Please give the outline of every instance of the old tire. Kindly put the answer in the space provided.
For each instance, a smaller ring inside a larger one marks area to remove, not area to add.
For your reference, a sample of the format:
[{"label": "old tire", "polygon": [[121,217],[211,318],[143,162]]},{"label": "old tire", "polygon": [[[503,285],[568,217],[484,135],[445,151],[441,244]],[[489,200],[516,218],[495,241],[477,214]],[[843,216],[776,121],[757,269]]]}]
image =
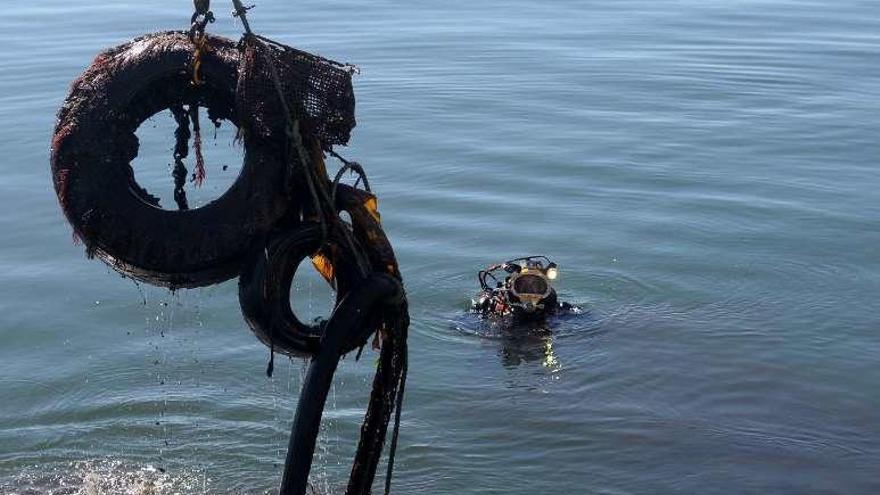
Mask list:
[{"label": "old tire", "polygon": [[200,208],[182,211],[161,210],[135,181],[130,162],[137,156],[138,142],[135,131],[147,118],[173,105],[196,104],[208,108],[209,116],[237,123],[235,95],[240,53],[231,39],[209,36],[209,51],[203,55],[201,70],[205,85],[190,85],[193,45],[183,32],[151,34],[102,53],[74,84],[60,112],[53,142],[51,161],[55,188],[65,215],[89,251],[125,275],[150,283],[174,288],[204,286],[236,277],[246,254],[259,244],[292,204],[287,196],[288,177],[284,143],[244,136],[245,157],[242,171],[233,185],[221,197]]},{"label": "old tire", "polygon": [[[301,262],[317,253],[321,247],[322,235],[320,225],[307,222],[271,237],[265,247],[254,251],[242,270],[239,281],[239,299],[243,315],[254,333],[260,341],[277,352],[290,356],[303,357],[315,356],[319,349],[325,322],[318,324],[307,324],[300,320],[290,306],[290,289],[297,270]],[[334,276],[337,306],[350,290],[362,282],[363,278],[351,256],[337,256],[334,262]],[[338,240],[331,238],[328,244],[332,247],[340,246]],[[347,346],[344,352],[350,352],[357,345]]]},{"label": "old tire", "polygon": [[[320,248],[321,234],[319,226],[305,224],[277,234],[270,238],[264,249],[255,250],[243,268],[239,281],[239,301],[246,321],[259,340],[276,351],[291,356],[304,357],[313,356],[317,353],[324,330],[321,326],[304,324],[290,308],[290,287],[298,265],[307,257],[313,255]],[[364,205],[372,195],[347,185],[341,184],[337,188],[336,206],[339,210],[348,212],[352,220],[351,231],[355,240],[366,252],[372,272],[385,274],[400,282],[400,277],[393,251],[377,219]],[[346,254],[344,240],[331,235],[328,245],[338,247],[343,254],[334,261],[337,303],[356,285],[361,283],[363,279],[352,256]],[[383,321],[385,308],[364,308],[371,313],[366,317],[363,332],[360,337],[345,343],[343,354],[363,345],[367,338],[377,330]]]}]

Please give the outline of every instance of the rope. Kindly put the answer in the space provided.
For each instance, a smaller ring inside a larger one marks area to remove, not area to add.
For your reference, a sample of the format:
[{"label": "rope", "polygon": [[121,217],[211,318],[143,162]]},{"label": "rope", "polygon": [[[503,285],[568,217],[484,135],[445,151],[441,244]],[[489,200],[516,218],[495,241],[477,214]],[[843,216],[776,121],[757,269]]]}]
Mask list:
[{"label": "rope", "polygon": [[246,7],[242,4],[240,0],[233,0],[234,11],[233,12],[233,16],[241,19],[245,32],[248,36],[253,34],[246,16],[248,11],[256,7],[253,5]]},{"label": "rope", "polygon": [[[215,22],[215,16],[210,10],[210,0],[194,0],[194,13],[191,18],[189,37],[195,46],[192,62],[192,74],[191,85],[200,86],[205,82],[200,73],[203,55],[211,50],[207,42],[206,28],[207,24]],[[189,117],[192,121],[194,140],[193,144],[196,160],[195,170],[191,181],[198,187],[202,185],[206,176],[199,120],[199,114],[198,105],[191,105],[189,111]],[[185,203],[185,194],[182,189],[182,185],[178,185],[178,173],[182,172],[185,180],[186,170],[179,161],[175,167],[175,176],[176,186],[175,197],[177,197],[179,189]]]},{"label": "rope", "polygon": [[192,181],[197,187],[201,187],[206,177],[205,163],[202,148],[202,143],[199,119],[199,105],[191,105],[189,113],[193,128],[193,146],[195,154],[196,162],[195,170],[193,174]]},{"label": "rope", "polygon": [[372,192],[366,173],[362,166],[357,162],[347,160],[331,149],[327,151],[333,156],[344,164],[337,173],[333,181],[332,194],[332,203],[335,205],[336,196],[339,183],[343,175],[347,170],[358,174],[358,182],[362,180],[363,181],[365,190],[370,193]]},{"label": "rope", "polygon": [[195,45],[192,64],[192,83],[195,87],[204,84],[204,80],[200,77],[200,71],[202,63],[202,55],[209,50],[207,42],[207,37],[203,30],[199,33],[195,33],[191,32],[191,39]]},{"label": "rope", "polygon": [[402,363],[397,392],[394,405],[395,411],[394,425],[392,435],[387,466],[385,484],[385,495],[390,494],[393,471],[398,441],[405,387],[408,370],[408,359],[407,344],[405,340],[402,343],[401,355]]}]

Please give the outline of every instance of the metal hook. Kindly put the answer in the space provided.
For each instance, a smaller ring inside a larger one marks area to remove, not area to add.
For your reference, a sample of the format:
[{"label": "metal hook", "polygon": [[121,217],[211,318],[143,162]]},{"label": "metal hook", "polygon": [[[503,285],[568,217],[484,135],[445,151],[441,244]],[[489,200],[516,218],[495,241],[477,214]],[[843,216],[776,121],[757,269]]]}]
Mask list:
[{"label": "metal hook", "polygon": [[240,0],[233,0],[234,11],[232,12],[233,17],[237,17],[241,19],[246,34],[251,35],[252,33],[246,16],[248,11],[256,7],[252,5],[246,7],[242,4]]}]

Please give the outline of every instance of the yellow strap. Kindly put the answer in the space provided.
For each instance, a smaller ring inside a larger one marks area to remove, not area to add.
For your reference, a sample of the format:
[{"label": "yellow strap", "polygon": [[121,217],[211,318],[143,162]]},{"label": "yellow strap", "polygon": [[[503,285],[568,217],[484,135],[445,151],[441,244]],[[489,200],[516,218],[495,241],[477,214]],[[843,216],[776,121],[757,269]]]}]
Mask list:
[{"label": "yellow strap", "polygon": [[364,202],[363,204],[365,208],[375,220],[377,223],[381,223],[380,216],[378,210],[378,198],[374,195],[370,194]]},{"label": "yellow strap", "polygon": [[193,64],[192,85],[197,86],[204,84],[204,79],[201,78],[200,71],[202,63],[202,54],[208,51],[207,39],[206,35],[202,34],[195,41],[196,48],[195,49],[193,59]]},{"label": "yellow strap", "polygon": [[315,268],[330,285],[333,286],[335,273],[334,267],[331,261],[323,253],[319,253],[311,258],[311,260]]}]

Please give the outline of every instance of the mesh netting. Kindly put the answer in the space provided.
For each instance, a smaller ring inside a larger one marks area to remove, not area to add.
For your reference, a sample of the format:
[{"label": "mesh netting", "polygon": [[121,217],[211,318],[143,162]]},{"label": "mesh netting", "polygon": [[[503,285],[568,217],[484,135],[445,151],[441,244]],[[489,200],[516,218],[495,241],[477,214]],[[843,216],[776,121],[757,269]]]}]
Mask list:
[{"label": "mesh netting", "polygon": [[245,36],[236,95],[236,102],[242,124],[247,132],[266,138],[283,136],[286,128],[285,106],[280,103],[276,80],[281,86],[287,108],[303,130],[320,140],[324,147],[347,144],[356,122],[354,116],[355,102],[351,79],[354,67],[329,60],[283,45],[259,36]]}]

